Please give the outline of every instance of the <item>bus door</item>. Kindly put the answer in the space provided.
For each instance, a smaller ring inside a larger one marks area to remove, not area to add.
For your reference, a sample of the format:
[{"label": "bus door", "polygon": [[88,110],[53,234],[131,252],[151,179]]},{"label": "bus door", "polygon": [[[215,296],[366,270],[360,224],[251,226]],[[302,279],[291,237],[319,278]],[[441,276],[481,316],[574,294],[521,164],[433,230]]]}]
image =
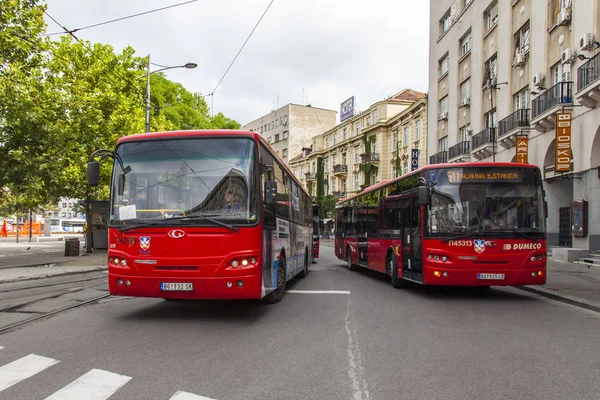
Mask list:
[{"label": "bus door", "polygon": [[421,245],[421,234],[420,223],[421,219],[420,208],[418,201],[417,191],[413,191],[403,194],[401,204],[402,226],[402,246],[403,250],[402,255],[402,264],[404,277],[419,282],[423,282],[422,270]]},{"label": "bus door", "polygon": [[369,217],[367,208],[362,207],[358,209],[358,224],[357,228],[358,240],[359,264],[369,267],[368,258],[368,217]]}]

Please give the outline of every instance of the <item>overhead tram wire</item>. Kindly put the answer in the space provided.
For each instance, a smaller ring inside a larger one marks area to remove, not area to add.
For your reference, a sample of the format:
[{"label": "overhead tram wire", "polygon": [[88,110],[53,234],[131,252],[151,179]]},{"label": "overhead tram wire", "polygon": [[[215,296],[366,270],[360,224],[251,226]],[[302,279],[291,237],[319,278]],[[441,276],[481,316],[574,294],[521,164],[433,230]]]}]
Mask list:
[{"label": "overhead tram wire", "polygon": [[[244,48],[266,14],[275,0],[271,0],[270,2],[252,30],[239,50],[227,69],[211,93],[206,96],[210,96],[214,98],[214,94],[222,82]],[[211,108],[211,112],[214,117],[214,110],[212,105]],[[210,104],[214,105],[214,101]]]},{"label": "overhead tram wire", "polygon": [[[67,33],[70,34],[78,31],[112,23],[152,13],[184,5],[191,3],[197,2],[199,0],[190,0],[184,2],[147,11],[131,15],[110,20],[86,26],[78,28],[65,32],[61,32],[47,33],[39,36],[50,36],[63,34]],[[65,28],[61,26],[63,29]]]}]

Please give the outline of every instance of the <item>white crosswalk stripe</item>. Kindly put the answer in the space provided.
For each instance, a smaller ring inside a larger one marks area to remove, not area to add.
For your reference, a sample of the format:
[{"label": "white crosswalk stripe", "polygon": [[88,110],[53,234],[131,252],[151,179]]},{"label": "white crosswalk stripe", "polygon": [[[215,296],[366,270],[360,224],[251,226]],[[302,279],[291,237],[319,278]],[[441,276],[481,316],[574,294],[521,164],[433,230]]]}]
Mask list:
[{"label": "white crosswalk stripe", "polygon": [[98,369],[93,369],[68,385],[46,398],[46,400],[77,400],[81,399],[92,400],[104,400],[108,398],[129,381],[131,377],[121,375]]},{"label": "white crosswalk stripe", "polygon": [[171,400],[216,400],[209,398],[205,397],[196,395],[191,393],[181,391],[177,391],[170,399]]},{"label": "white crosswalk stripe", "polygon": [[31,354],[27,356],[0,367],[0,392],[34,375],[59,362],[58,360],[41,356]]}]

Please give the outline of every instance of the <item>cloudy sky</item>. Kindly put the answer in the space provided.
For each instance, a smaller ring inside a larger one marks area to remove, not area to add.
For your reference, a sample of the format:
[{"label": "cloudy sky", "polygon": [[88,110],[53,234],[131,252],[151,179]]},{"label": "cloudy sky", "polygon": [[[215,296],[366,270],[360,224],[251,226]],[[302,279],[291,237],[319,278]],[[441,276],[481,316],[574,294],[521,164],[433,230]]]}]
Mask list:
[{"label": "cloudy sky", "polygon": [[[338,110],[342,101],[355,94],[358,107],[362,109],[405,88],[427,92],[429,0],[276,0],[214,95],[214,110],[245,124],[275,108],[278,97],[280,106],[291,102]],[[167,65],[179,65],[194,61],[199,66],[192,70],[178,69],[167,71],[168,78],[180,82],[189,90],[206,94],[211,93],[235,55],[271,0],[200,0],[193,3],[143,16],[78,32],[80,39],[111,44],[118,51],[130,44],[140,56],[151,55],[151,62]],[[49,14],[70,29],[183,2],[183,0],[47,0]],[[61,30],[47,19],[49,33]]]}]

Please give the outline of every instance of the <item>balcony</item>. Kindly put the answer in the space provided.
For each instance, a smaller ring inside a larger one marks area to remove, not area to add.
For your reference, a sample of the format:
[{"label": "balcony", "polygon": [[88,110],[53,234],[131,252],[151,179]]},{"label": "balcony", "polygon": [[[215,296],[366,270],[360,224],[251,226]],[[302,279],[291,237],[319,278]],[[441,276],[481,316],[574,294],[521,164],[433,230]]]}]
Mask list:
[{"label": "balcony", "polygon": [[471,150],[473,157],[479,160],[486,158],[492,155],[494,151],[494,146],[495,134],[496,128],[486,128],[486,129],[475,135],[471,138]]},{"label": "balcony", "polygon": [[442,151],[434,155],[430,156],[430,164],[438,164],[447,163],[448,161],[448,152],[446,151]]},{"label": "balcony", "polygon": [[337,191],[333,191],[332,194],[335,198],[341,199],[347,197],[346,192]]},{"label": "balcony", "polygon": [[514,112],[499,122],[498,143],[506,149],[508,149],[516,146],[516,139],[518,135],[530,130],[529,109],[521,109]]},{"label": "balcony", "polygon": [[532,101],[532,110],[531,123],[532,127],[540,132],[545,132],[554,129],[556,123],[555,118],[556,113],[566,108],[571,109],[573,104],[572,82],[560,82],[545,91]]},{"label": "balcony", "polygon": [[[555,165],[551,164],[553,165],[548,165],[544,167],[544,180],[546,180],[554,178],[559,178],[566,174],[570,174],[572,172],[556,172],[555,169]],[[574,162],[572,159],[571,161],[571,171],[573,171],[574,166]]]},{"label": "balcony", "polygon": [[308,172],[306,173],[305,174],[305,180],[308,181],[312,181],[316,180],[316,175],[317,174]]},{"label": "balcony", "polygon": [[364,153],[366,154],[361,154],[361,163],[370,163],[368,162],[375,163],[379,163],[380,159],[380,155],[377,153]]},{"label": "balcony", "polygon": [[348,172],[348,166],[345,164],[338,164],[333,166],[333,175],[336,176],[346,176]]},{"label": "balcony", "polygon": [[582,105],[588,108],[596,108],[600,103],[600,53],[598,53],[577,69],[577,89],[576,98]]},{"label": "balcony", "polygon": [[466,162],[471,161],[470,146],[470,141],[462,141],[450,147],[448,153],[448,162]]}]

